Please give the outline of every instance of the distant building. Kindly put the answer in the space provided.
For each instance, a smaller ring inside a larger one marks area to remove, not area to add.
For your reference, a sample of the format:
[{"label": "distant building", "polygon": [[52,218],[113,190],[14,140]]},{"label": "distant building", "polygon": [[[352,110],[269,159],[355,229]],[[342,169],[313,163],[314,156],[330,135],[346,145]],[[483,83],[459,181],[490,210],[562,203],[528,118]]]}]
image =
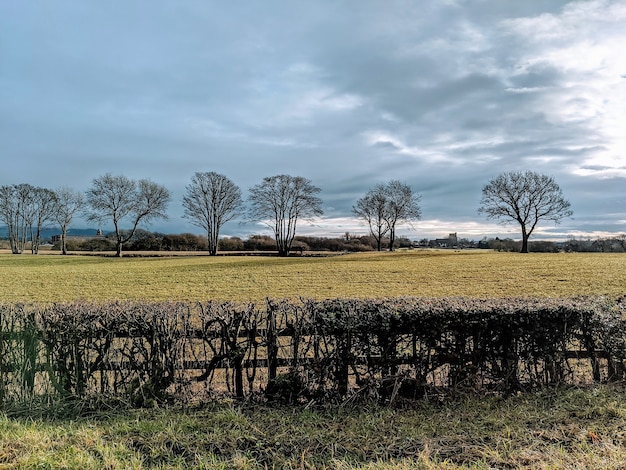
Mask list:
[{"label": "distant building", "polygon": [[[67,235],[65,240],[83,241],[95,239],[104,238],[104,236],[100,228],[96,230],[96,235]],[[50,239],[52,244],[56,243],[61,241],[62,235],[60,234],[52,235]]]},{"label": "distant building", "polygon": [[429,244],[431,247],[444,248],[454,248],[458,246],[458,239],[456,231],[455,233],[450,233],[447,238],[443,238],[431,240]]}]

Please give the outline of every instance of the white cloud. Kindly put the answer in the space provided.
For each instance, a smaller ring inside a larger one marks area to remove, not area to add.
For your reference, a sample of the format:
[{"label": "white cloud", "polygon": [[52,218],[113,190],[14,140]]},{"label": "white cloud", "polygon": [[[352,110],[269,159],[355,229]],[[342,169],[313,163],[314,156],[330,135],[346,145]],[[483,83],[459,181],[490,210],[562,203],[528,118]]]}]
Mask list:
[{"label": "white cloud", "polygon": [[542,92],[546,91],[548,89],[545,87],[507,87],[509,88],[505,88],[505,91],[509,93],[518,94],[528,94]]},{"label": "white cloud", "polygon": [[[543,14],[529,18],[503,20],[503,27],[529,46],[526,53],[517,58],[516,74],[524,74],[534,70],[548,67],[558,69],[562,76],[561,84],[542,93],[543,111],[548,119],[557,125],[582,124],[604,143],[605,148],[599,149],[572,169],[574,174],[582,176],[611,177],[624,176],[623,168],[626,164],[626,134],[623,129],[626,118],[626,81],[623,77],[626,67],[626,55],[623,48],[626,43],[626,4],[622,1],[610,1],[599,0],[574,2],[568,5],[558,14]],[[515,93],[540,92],[545,90],[512,87],[506,90]],[[596,171],[590,167],[608,167]]]},{"label": "white cloud", "polygon": [[356,95],[352,94],[340,94],[328,88],[320,88],[316,89],[309,89],[293,95],[285,105],[280,117],[284,120],[288,122],[293,119],[300,120],[307,120],[315,117],[318,113],[325,112],[336,112],[349,111],[360,107],[363,103],[363,99]]}]

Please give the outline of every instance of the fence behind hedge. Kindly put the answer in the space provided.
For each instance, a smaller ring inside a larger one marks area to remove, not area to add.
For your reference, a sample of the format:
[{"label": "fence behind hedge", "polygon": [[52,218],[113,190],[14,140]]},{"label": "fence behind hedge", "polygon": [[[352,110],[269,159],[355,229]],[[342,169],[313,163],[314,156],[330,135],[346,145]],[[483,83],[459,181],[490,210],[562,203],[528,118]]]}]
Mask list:
[{"label": "fence behind hedge", "polygon": [[202,303],[152,303],[120,302],[97,304],[80,302],[54,305],[0,305],[0,406],[45,397],[76,397],[103,396],[123,398],[138,406],[171,399],[208,398],[217,393],[243,397],[253,394],[288,401],[369,395],[386,402],[402,396],[415,398],[434,393],[452,393],[462,390],[505,394],[552,384],[620,380],[624,377],[623,359],[626,354],[626,329],[621,302],[600,297],[575,299],[501,299],[483,300],[460,298],[437,299],[403,298],[372,300],[343,299],[287,301],[269,300],[263,305],[212,302]]}]

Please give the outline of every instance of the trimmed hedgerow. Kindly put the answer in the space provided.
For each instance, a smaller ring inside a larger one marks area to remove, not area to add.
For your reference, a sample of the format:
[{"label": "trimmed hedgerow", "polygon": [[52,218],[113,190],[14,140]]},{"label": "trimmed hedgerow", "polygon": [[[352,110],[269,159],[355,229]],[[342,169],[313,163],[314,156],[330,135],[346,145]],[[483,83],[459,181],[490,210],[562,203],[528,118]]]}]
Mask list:
[{"label": "trimmed hedgerow", "polygon": [[45,397],[115,397],[136,406],[146,406],[174,399],[207,399],[218,393],[241,397],[256,395],[283,402],[335,399],[376,399],[387,403],[400,399],[467,392],[504,394],[556,384],[620,380],[624,377],[623,362],[626,351],[626,330],[621,301],[600,297],[561,299],[482,299],[459,298],[433,299],[420,298],[300,300],[267,300],[264,305],[217,302],[195,303],[171,302],[158,303],[116,302],[101,304],[79,302],[51,305],[0,305],[0,405]]}]

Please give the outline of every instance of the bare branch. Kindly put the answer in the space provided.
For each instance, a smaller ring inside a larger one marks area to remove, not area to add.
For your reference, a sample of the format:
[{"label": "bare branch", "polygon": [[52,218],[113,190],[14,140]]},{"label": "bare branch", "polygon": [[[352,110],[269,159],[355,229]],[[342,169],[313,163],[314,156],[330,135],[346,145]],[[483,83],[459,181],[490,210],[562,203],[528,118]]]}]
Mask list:
[{"label": "bare branch", "polygon": [[193,224],[206,230],[210,256],[217,254],[220,230],[225,223],[231,220],[237,215],[237,211],[242,205],[241,191],[237,185],[225,176],[214,172],[207,173],[196,173],[187,187],[185,196],[183,197],[184,217],[190,220]]},{"label": "bare branch", "polygon": [[359,199],[353,209],[353,213],[367,222],[371,234],[377,243],[377,248],[380,252],[382,239],[388,233],[390,241],[389,250],[393,252],[397,224],[419,219],[421,215],[421,209],[419,205],[420,196],[412,191],[411,187],[397,180],[393,180],[384,185],[380,184],[369,190],[364,197]]},{"label": "bare branch", "polygon": [[[155,219],[162,218],[167,219],[166,209],[170,199],[170,193],[165,187],[146,179],[135,181],[122,175],[116,176],[107,174],[93,180],[92,186],[86,193],[88,203],[92,210],[88,214],[88,220],[100,222],[112,220],[116,238],[116,256],[121,256],[122,245],[130,240],[135,233],[140,223],[148,223]],[[132,226],[131,230],[122,230],[120,224],[128,218]]]},{"label": "bare branch", "polygon": [[250,188],[250,199],[249,216],[251,220],[260,221],[264,223],[273,230],[279,255],[288,256],[296,232],[297,220],[302,219],[307,219],[323,214],[321,199],[316,196],[321,190],[312,184],[310,180],[302,177],[295,177],[288,175],[278,175],[264,178],[263,182]]},{"label": "bare branch", "polygon": [[528,239],[541,220],[550,220],[558,223],[563,219],[572,215],[569,202],[563,197],[561,189],[552,177],[530,171],[524,172],[505,172],[490,181],[482,190],[482,197],[478,211],[486,215],[488,219],[498,219],[504,224],[516,222],[520,225],[522,233],[522,253],[528,252]]}]

